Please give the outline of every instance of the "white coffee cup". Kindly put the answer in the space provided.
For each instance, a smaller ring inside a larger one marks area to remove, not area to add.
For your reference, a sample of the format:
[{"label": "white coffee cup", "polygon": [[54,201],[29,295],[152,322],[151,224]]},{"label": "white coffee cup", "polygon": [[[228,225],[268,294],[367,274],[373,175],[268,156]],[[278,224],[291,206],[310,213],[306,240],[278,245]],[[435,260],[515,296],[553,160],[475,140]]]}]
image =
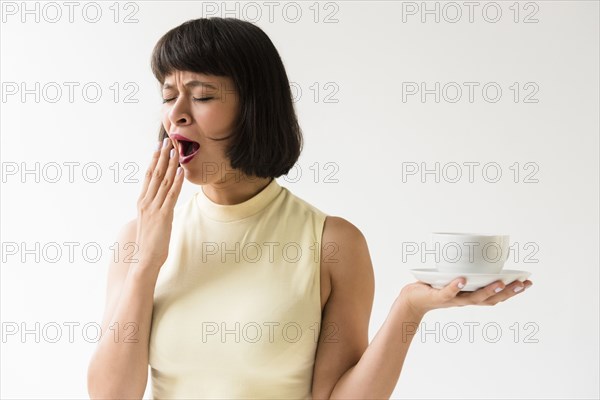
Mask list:
[{"label": "white coffee cup", "polygon": [[500,273],[508,257],[510,249],[509,235],[469,233],[442,232],[433,232],[432,238],[435,251],[436,267],[438,271],[445,272],[495,274]]}]

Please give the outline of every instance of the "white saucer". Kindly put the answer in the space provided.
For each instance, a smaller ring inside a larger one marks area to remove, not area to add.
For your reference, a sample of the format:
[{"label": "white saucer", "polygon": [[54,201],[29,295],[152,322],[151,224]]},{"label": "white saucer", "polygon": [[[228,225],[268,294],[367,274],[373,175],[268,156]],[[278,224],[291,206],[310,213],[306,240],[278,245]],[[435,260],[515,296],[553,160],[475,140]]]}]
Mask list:
[{"label": "white saucer", "polygon": [[500,279],[506,285],[516,280],[523,281],[527,279],[532,272],[515,270],[503,270],[497,274],[458,273],[456,272],[440,272],[433,268],[427,268],[425,269],[411,269],[410,272],[419,280],[430,285],[436,289],[441,289],[458,277],[462,277],[466,278],[466,284],[462,291],[474,291]]}]

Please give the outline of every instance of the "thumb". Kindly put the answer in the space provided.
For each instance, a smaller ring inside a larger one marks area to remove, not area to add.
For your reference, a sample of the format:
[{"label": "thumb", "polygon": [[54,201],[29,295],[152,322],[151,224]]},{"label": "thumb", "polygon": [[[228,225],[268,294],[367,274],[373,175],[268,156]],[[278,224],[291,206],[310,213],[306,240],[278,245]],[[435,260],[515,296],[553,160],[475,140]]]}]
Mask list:
[{"label": "thumb", "polygon": [[440,294],[444,300],[449,300],[453,298],[465,287],[466,283],[466,278],[460,277],[451,282],[440,291]]}]

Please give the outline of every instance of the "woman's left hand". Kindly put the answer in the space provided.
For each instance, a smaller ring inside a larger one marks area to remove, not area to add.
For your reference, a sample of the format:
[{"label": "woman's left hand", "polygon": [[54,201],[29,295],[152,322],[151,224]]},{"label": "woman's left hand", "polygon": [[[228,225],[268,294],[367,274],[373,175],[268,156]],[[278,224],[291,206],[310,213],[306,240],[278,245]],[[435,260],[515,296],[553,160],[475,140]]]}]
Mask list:
[{"label": "woman's left hand", "polygon": [[532,282],[528,280],[521,282],[517,280],[505,286],[502,281],[496,281],[484,287],[472,292],[461,292],[461,288],[458,284],[466,285],[466,279],[461,277],[454,280],[441,289],[435,289],[423,282],[419,281],[408,285],[403,288],[400,294],[399,299],[418,315],[422,315],[434,309],[453,307],[458,307],[468,305],[483,305],[492,306],[498,303],[506,300],[522,292],[529,287],[532,286]]}]

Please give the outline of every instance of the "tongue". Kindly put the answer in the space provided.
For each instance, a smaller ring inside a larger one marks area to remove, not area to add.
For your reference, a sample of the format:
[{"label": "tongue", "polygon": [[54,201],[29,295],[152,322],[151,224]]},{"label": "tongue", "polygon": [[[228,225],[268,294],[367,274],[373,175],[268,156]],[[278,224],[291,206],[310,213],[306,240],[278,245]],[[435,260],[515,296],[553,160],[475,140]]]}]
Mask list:
[{"label": "tongue", "polygon": [[198,150],[199,148],[199,144],[195,142],[189,142],[189,144],[187,144],[185,150],[185,154],[186,156],[192,154]]}]

